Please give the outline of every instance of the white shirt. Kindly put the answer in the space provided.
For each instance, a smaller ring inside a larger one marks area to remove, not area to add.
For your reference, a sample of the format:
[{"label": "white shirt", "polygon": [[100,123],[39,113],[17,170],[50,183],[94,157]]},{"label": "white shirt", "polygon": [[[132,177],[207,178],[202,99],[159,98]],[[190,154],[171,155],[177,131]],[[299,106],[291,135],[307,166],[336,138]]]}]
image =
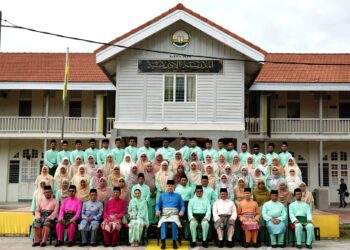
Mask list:
[{"label": "white shirt", "polygon": [[220,199],[213,204],[213,206],[212,210],[215,223],[219,218],[219,215],[231,215],[230,219],[235,220],[236,220],[237,216],[236,206],[235,205],[233,201],[228,199],[224,200]]}]

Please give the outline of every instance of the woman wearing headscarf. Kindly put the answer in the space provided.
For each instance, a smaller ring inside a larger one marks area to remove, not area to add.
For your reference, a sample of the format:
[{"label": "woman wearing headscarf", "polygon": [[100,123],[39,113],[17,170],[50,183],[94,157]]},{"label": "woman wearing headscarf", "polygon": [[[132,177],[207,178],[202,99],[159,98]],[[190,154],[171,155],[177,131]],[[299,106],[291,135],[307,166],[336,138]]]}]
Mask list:
[{"label": "woman wearing headscarf", "polygon": [[235,187],[236,186],[236,182],[238,178],[237,179],[237,175],[233,174],[232,171],[232,167],[229,165],[228,164],[225,168],[225,170],[224,174],[226,174],[228,182],[229,182],[232,187]]},{"label": "woman wearing headscarf", "polygon": [[[106,158],[102,167],[103,169],[104,174],[107,178],[113,170],[113,168],[116,164],[113,158],[113,154],[112,153],[108,153],[110,154],[107,154]],[[130,155],[129,156],[130,158]],[[125,160],[125,157],[124,158]]]},{"label": "woman wearing headscarf", "polygon": [[241,202],[244,198],[244,189],[247,187],[246,182],[244,178],[239,178],[237,182],[237,186],[238,187],[234,188],[234,200],[236,207],[238,207],[240,200]]},{"label": "woman wearing headscarf", "polygon": [[226,166],[229,166],[229,163],[227,163],[225,156],[223,153],[220,153],[218,157],[217,168],[218,166],[217,173],[220,177],[225,171]]},{"label": "woman wearing headscarf", "polygon": [[42,179],[38,181],[38,185],[39,187],[34,191],[32,200],[31,211],[33,214],[34,216],[37,207],[41,201],[44,197],[44,188],[47,184],[47,181],[44,179]]},{"label": "woman wearing headscarf", "polygon": [[256,167],[255,165],[253,156],[249,155],[251,156],[248,156],[246,160],[246,164],[244,166],[249,170],[247,171],[252,172]]},{"label": "woman wearing headscarf", "polygon": [[270,174],[272,174],[273,168],[277,167],[280,176],[283,177],[285,176],[285,172],[284,167],[280,164],[279,159],[278,157],[273,157],[272,160],[272,162],[270,166]]},{"label": "woman wearing headscarf", "polygon": [[[196,152],[194,150],[192,153],[191,151],[189,162],[196,162],[198,169],[202,171],[203,173],[204,169],[204,166],[200,160]],[[185,167],[185,172],[188,173],[190,165],[189,167],[188,163]]]},{"label": "woman wearing headscarf", "polygon": [[53,178],[49,173],[49,167],[45,165],[44,165],[41,170],[40,176],[39,174],[37,177],[35,183],[36,187],[38,187],[42,179],[43,180],[48,184],[46,185],[51,185],[52,187],[53,183]]},{"label": "woman wearing headscarf", "polygon": [[110,185],[110,187],[113,191],[113,187],[117,187],[119,184],[119,180],[121,177],[125,177],[122,173],[121,175],[120,167],[117,165],[116,164],[113,168],[113,170],[108,177],[108,181]]},{"label": "woman wearing headscarf", "polygon": [[180,181],[181,179],[181,176],[185,174],[185,167],[183,165],[179,165],[177,168],[177,171],[175,175],[174,176],[175,187]]},{"label": "woman wearing headscarf", "polygon": [[300,169],[296,162],[294,157],[290,157],[288,160],[286,165],[285,168],[284,167],[286,177],[288,177],[290,173],[290,169],[294,169],[296,175],[300,177],[301,180],[302,178],[302,174]]},{"label": "woman wearing headscarf", "polygon": [[161,169],[161,165],[163,161],[163,156],[162,154],[158,152],[158,154],[157,152],[153,163],[153,171],[155,174],[159,172],[158,171]]},{"label": "woman wearing headscarf", "polygon": [[217,173],[218,172],[218,168],[217,164],[213,161],[213,159],[212,155],[208,153],[207,155],[206,153],[204,160],[203,169],[200,170],[204,173],[206,172],[206,168],[209,164],[213,169],[213,171]]},{"label": "woman wearing headscarf", "polygon": [[139,158],[136,163],[137,168],[139,173],[144,173],[146,170],[146,166],[149,162],[148,157],[146,152],[142,152],[139,156]]},{"label": "woman wearing headscarf", "polygon": [[281,181],[285,181],[285,180],[280,174],[279,167],[277,166],[271,166],[271,173],[266,179],[266,184],[267,188],[271,191],[272,190],[277,190],[278,188],[278,186]]},{"label": "woman wearing headscarf", "polygon": [[128,208],[128,213],[130,217],[129,228],[129,242],[131,243],[131,247],[138,247],[143,234],[143,230],[149,225],[148,214],[148,209],[147,202],[145,199],[141,198],[141,190],[137,188],[134,192],[134,197],[130,202]]},{"label": "woman wearing headscarf", "polygon": [[299,188],[300,188],[302,192],[302,196],[301,200],[307,203],[311,208],[312,210],[314,207],[314,199],[312,194],[309,190],[308,192],[307,186],[305,182],[301,182],[299,186]]},{"label": "woman wearing headscarf", "polygon": [[121,173],[125,176],[128,176],[130,174],[132,166],[136,165],[132,160],[131,156],[130,154],[126,154],[125,153],[124,158],[121,164],[120,165],[120,169]]},{"label": "woman wearing headscarf", "polygon": [[[270,193],[267,189],[265,185],[265,181],[262,179],[257,182],[257,186],[254,188],[253,193],[253,199],[257,202],[261,213],[262,209],[262,207],[264,204],[266,202],[270,200]],[[262,216],[261,216],[259,220],[259,224],[264,226],[265,222]]]},{"label": "woman wearing headscarf", "polygon": [[99,180],[99,184],[97,188],[96,187],[97,193],[97,199],[100,201],[104,203],[106,201],[110,199],[112,195],[112,191],[109,186],[107,182],[107,178],[102,176]]},{"label": "woman wearing headscarf", "polygon": [[180,151],[176,151],[174,157],[173,161],[172,159],[169,165],[169,169],[175,174],[177,173],[177,168],[181,165],[185,167],[187,164],[188,163],[184,160]]},{"label": "woman wearing headscarf", "polygon": [[190,186],[194,189],[196,185],[201,185],[201,180],[202,174],[200,170],[199,170],[196,162],[191,162],[190,165],[190,170],[187,174],[188,179],[189,183]]},{"label": "woman wearing headscarf", "polygon": [[294,193],[294,190],[299,187],[302,182],[301,178],[296,174],[296,169],[294,168],[290,168],[289,171],[288,176],[286,171],[286,179],[288,190],[292,193]]},{"label": "woman wearing headscarf", "polygon": [[241,167],[242,167],[239,160],[239,156],[236,154],[235,154],[232,159],[232,164],[231,162],[232,168],[232,172],[237,175],[241,172]]},{"label": "woman wearing headscarf", "polygon": [[270,172],[269,165],[268,167],[267,161],[265,156],[264,155],[260,157],[259,164],[257,168],[260,169],[260,170],[265,178],[265,180],[268,176]]},{"label": "woman wearing headscarf", "polygon": [[81,156],[79,155],[78,154],[75,158],[74,162],[70,167],[69,172],[69,176],[72,177],[77,173],[79,166],[83,164],[83,161]]},{"label": "woman wearing headscarf", "polygon": [[103,168],[101,167],[99,167],[96,172],[95,176],[92,177],[90,181],[90,189],[97,189],[99,185],[99,182],[100,178],[104,176],[103,172]]},{"label": "woman wearing headscarf", "polygon": [[98,165],[95,164],[95,160],[93,155],[89,155],[87,159],[87,163],[85,164],[85,168],[87,172],[87,173],[90,177],[90,180],[94,175],[95,177],[96,172],[98,168]]},{"label": "woman wearing headscarf", "polygon": [[80,165],[77,172],[73,177],[71,181],[72,184],[76,186],[78,186],[81,179],[81,178],[85,178],[88,183],[90,182],[90,177],[86,172],[85,166],[84,165]]},{"label": "woman wearing headscarf", "polygon": [[54,177],[56,177],[56,174],[57,176],[60,172],[59,170],[62,168],[66,168],[67,172],[68,177],[69,176],[69,172],[70,166],[69,158],[68,157],[64,157],[58,166],[55,173]]},{"label": "woman wearing headscarf", "polygon": [[257,186],[259,181],[261,181],[261,180],[265,182],[265,178],[263,174],[262,173],[259,168],[255,168],[257,169],[253,170],[252,176],[253,178],[253,188],[255,189]]},{"label": "woman wearing headscarf", "polygon": [[55,198],[60,204],[65,198],[69,197],[69,183],[70,183],[69,179],[62,179],[61,186],[56,192],[55,194]]},{"label": "woman wearing headscarf", "polygon": [[[56,170],[54,178],[54,187],[53,189],[54,193],[59,189],[61,188],[62,182],[63,179],[67,179],[70,180],[68,172],[68,168],[64,165],[60,165]],[[66,159],[68,159],[67,157]]]},{"label": "woman wearing headscarf", "polygon": [[130,191],[130,190],[126,184],[126,179],[123,177],[122,176],[119,180],[119,186],[121,190],[120,199],[122,199],[126,201],[127,207],[129,203],[131,198]]},{"label": "woman wearing headscarf", "polygon": [[246,166],[242,166],[241,171],[242,172],[238,174],[238,178],[242,178],[244,179],[246,183],[246,187],[253,188],[253,178],[249,172],[248,168]]},{"label": "woman wearing headscarf", "polygon": [[220,182],[216,185],[216,188],[217,196],[220,197],[220,189],[222,188],[226,188],[229,196],[228,198],[231,200],[233,200],[233,187],[229,180],[228,176],[226,174],[222,174],[220,178]]},{"label": "woman wearing headscarf", "polygon": [[219,180],[219,179],[218,175],[214,172],[214,169],[212,165],[211,164],[207,164],[209,165],[206,165],[205,172],[206,173],[202,174],[208,177],[208,186],[209,186],[214,189],[215,189],[216,185]]},{"label": "woman wearing headscarf", "polygon": [[149,186],[151,194],[150,198],[148,202],[148,209],[149,215],[148,213],[150,225],[156,223],[155,209],[156,203],[156,193],[157,195],[155,184],[155,174],[153,170],[153,166],[150,162],[146,167],[146,170],[144,174],[145,180],[145,184]]},{"label": "woman wearing headscarf", "polygon": [[90,195],[90,189],[88,183],[88,181],[86,177],[80,177],[80,181],[79,181],[77,186],[76,197],[82,201],[83,202],[88,201],[90,198],[89,193]]},{"label": "woman wearing headscarf", "polygon": [[157,194],[157,201],[162,193],[167,192],[167,181],[169,180],[173,180],[173,175],[172,171],[169,170],[168,162],[167,161],[163,161],[161,165],[161,169],[158,172],[155,177],[156,182]]},{"label": "woman wearing headscarf", "polygon": [[288,191],[286,182],[285,180],[281,180],[278,185],[278,199],[285,207],[289,207],[288,206],[291,202],[292,197],[292,193]]}]

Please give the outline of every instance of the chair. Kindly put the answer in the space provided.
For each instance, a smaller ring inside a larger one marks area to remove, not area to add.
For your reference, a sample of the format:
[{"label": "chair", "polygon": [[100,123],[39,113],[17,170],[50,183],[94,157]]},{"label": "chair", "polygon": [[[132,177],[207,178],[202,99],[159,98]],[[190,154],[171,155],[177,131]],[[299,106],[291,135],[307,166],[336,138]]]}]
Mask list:
[{"label": "chair", "polygon": [[[289,228],[292,233],[292,245],[294,248],[295,244],[295,240],[296,242],[295,235],[295,227],[294,223],[289,223]],[[318,227],[314,227],[314,232],[315,240],[320,240],[320,228]],[[305,233],[304,237],[306,237],[306,230],[305,225],[303,225],[303,228],[302,231],[304,235]]]}]

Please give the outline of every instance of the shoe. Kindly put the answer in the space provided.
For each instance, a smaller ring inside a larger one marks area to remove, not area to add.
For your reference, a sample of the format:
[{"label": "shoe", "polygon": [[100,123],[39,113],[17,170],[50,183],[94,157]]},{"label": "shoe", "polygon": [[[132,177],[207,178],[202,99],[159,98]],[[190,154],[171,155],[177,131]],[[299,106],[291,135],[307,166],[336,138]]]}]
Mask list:
[{"label": "shoe", "polygon": [[235,244],[231,241],[227,241],[226,246],[228,248],[232,248],[234,245]]},{"label": "shoe", "polygon": [[91,243],[92,248],[93,247],[97,247],[97,243]]},{"label": "shoe", "polygon": [[208,248],[208,241],[203,241],[202,246],[204,248]]},{"label": "shoe", "polygon": [[173,249],[178,249],[176,241],[173,241]]},{"label": "shoe", "polygon": [[40,245],[40,243],[34,243],[33,242],[32,247],[36,247]]},{"label": "shoe", "polygon": [[221,248],[225,247],[224,246],[224,245],[223,241],[219,241],[218,247]]},{"label": "shoe", "polygon": [[119,244],[116,243],[114,243],[110,245],[113,247],[115,247]]},{"label": "shoe", "polygon": [[258,243],[254,243],[251,245],[255,248],[259,248],[260,247]]},{"label": "shoe", "polygon": [[283,243],[282,245],[278,245],[279,248],[285,248],[286,247]]},{"label": "shoe", "polygon": [[312,245],[306,245],[306,248],[311,249],[312,249]]},{"label": "shoe", "polygon": [[297,245],[296,248],[301,249],[302,247],[302,245]]},{"label": "shoe", "polygon": [[46,246],[46,242],[41,242],[40,245],[41,247],[45,247]]},{"label": "shoe", "polygon": [[348,207],[347,206],[347,204],[342,207],[344,208]]},{"label": "shoe", "polygon": [[82,247],[83,247],[88,245],[85,243],[80,243],[79,246]]},{"label": "shoe", "polygon": [[277,245],[271,245],[272,248],[277,248],[279,246]]},{"label": "shoe", "polygon": [[104,246],[105,248],[110,247],[110,244],[106,244],[105,242]]},{"label": "shoe", "polygon": [[166,245],[165,240],[161,240],[161,249],[166,249]]},{"label": "shoe", "polygon": [[67,245],[67,247],[72,247],[73,246],[73,242],[71,241],[69,241]]},{"label": "shoe", "polygon": [[57,241],[55,245],[55,247],[58,247],[63,245],[63,241]]},{"label": "shoe", "polygon": [[190,247],[193,248],[195,248],[197,245],[197,243],[192,241],[190,243]]},{"label": "shoe", "polygon": [[249,248],[250,247],[250,243],[245,242],[243,247],[245,248]]}]

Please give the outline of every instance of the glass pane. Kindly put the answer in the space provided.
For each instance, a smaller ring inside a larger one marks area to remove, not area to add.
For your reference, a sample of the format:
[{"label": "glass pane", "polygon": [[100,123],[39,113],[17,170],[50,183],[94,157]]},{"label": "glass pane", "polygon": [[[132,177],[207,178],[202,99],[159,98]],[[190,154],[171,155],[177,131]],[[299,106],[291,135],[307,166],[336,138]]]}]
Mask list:
[{"label": "glass pane", "polygon": [[184,100],[185,80],[184,76],[176,76],[176,97],[175,101],[178,102],[184,102]]},{"label": "glass pane", "polygon": [[188,76],[187,79],[187,102],[195,102],[196,100],[196,80],[195,76]]},{"label": "glass pane", "polygon": [[19,116],[31,116],[32,102],[33,101],[20,101],[19,104]]},{"label": "glass pane", "polygon": [[287,112],[288,118],[300,118],[300,103],[294,102],[288,102],[287,107]]},{"label": "glass pane", "polygon": [[79,101],[71,101],[69,104],[69,117],[81,117],[81,102]]},{"label": "glass pane", "polygon": [[172,102],[173,100],[173,76],[166,76],[165,78],[164,95],[164,101],[167,102]]}]

